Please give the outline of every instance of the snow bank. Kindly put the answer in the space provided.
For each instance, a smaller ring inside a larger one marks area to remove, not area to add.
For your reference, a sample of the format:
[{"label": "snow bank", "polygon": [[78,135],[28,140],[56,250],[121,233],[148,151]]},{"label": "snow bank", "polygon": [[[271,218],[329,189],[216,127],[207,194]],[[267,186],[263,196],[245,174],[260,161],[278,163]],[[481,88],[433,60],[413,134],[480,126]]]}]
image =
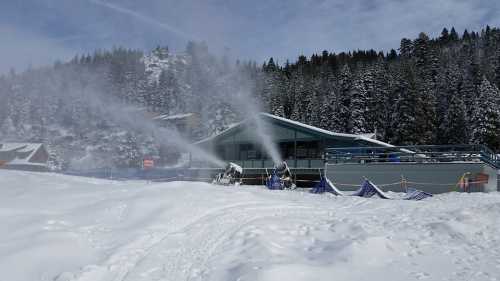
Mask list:
[{"label": "snow bank", "polygon": [[287,191],[270,191],[260,187],[223,187],[200,183],[179,182],[155,184],[137,181],[119,182],[50,174],[41,174],[0,170],[0,280],[65,280],[295,280],[496,280],[500,275],[500,194],[444,194],[418,202],[329,196]]}]

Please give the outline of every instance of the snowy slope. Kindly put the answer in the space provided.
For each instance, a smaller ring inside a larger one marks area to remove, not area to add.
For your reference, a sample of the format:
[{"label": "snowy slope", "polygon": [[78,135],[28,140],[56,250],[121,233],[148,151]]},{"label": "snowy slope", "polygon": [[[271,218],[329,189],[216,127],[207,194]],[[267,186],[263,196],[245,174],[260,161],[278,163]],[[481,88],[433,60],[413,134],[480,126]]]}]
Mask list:
[{"label": "snowy slope", "polygon": [[500,194],[447,194],[416,202],[314,195],[300,192],[269,191],[259,187],[220,187],[202,183],[179,182],[151,184],[136,181],[118,182],[49,174],[41,174],[0,170],[0,280],[81,280],[289,280],[498,280],[500,273]]}]

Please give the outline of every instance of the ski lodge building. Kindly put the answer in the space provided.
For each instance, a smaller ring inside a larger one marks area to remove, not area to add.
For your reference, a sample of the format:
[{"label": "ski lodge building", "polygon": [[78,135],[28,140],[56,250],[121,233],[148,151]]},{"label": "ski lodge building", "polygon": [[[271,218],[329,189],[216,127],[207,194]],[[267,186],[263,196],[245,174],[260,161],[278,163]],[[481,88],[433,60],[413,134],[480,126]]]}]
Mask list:
[{"label": "ski lodge building", "polygon": [[[497,181],[500,170],[500,158],[484,146],[477,145],[421,146],[396,146],[374,139],[374,134],[363,134],[359,135],[339,133],[329,131],[266,113],[259,113],[257,117],[263,129],[259,129],[254,119],[247,119],[216,135],[195,143],[206,150],[212,152],[225,162],[232,162],[243,167],[245,178],[263,179],[275,165],[261,144],[266,140],[258,133],[263,131],[279,152],[282,159],[286,161],[292,172],[298,185],[307,186],[319,178],[320,173],[331,179],[352,185],[362,182],[365,177],[393,191],[404,191],[404,185],[394,183],[401,182],[403,177],[414,187],[433,193],[439,193],[457,190],[457,184],[463,177],[476,184],[468,190],[481,191],[496,191],[499,185]],[[193,168],[207,166],[195,161],[190,161]],[[247,180],[246,183],[259,184],[258,180],[253,182]]]},{"label": "ski lodge building", "polygon": [[48,165],[49,154],[43,144],[39,143],[0,143],[0,169],[9,169],[31,171],[48,171]]},{"label": "ski lodge building", "polygon": [[[286,161],[290,168],[297,169],[316,169],[324,167],[326,149],[332,147],[364,147],[370,146],[392,147],[392,145],[374,139],[374,134],[366,134],[358,135],[352,134],[336,133],[288,119],[265,113],[259,113],[257,118],[259,118],[263,129],[278,150],[282,158]],[[216,135],[196,143],[207,150],[213,152],[222,160],[235,163],[246,169],[251,168],[272,168],[274,164],[262,145],[262,141],[255,138],[260,138],[256,123],[251,119],[247,119]]]}]

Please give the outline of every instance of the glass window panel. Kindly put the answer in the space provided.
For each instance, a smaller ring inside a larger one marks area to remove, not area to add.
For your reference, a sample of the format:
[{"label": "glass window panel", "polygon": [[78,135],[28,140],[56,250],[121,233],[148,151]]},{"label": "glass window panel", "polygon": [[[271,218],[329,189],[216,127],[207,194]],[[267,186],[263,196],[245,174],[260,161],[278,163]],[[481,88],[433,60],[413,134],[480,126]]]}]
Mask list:
[{"label": "glass window panel", "polygon": [[247,158],[250,159],[257,159],[257,151],[255,150],[248,150],[247,153]]}]

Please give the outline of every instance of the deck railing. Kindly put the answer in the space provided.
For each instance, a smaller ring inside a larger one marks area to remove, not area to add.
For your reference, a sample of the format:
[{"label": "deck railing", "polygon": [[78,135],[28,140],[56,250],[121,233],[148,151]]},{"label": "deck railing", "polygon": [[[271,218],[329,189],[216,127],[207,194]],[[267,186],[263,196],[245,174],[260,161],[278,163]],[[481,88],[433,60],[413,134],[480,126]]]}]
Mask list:
[{"label": "deck railing", "polygon": [[[285,160],[290,168],[306,169],[311,168],[317,169],[318,168],[323,168],[325,163],[324,159],[312,158],[305,159],[287,159]],[[274,165],[273,161],[269,159],[257,159],[253,160],[227,160],[239,165],[246,169],[257,169],[264,168],[273,169]]]},{"label": "deck railing", "polygon": [[359,147],[337,148],[328,148],[326,151],[326,161],[329,163],[398,163],[402,162],[425,163],[456,162],[483,162],[497,169],[500,169],[500,157],[487,147],[483,145],[416,145],[412,146],[376,147]]}]

